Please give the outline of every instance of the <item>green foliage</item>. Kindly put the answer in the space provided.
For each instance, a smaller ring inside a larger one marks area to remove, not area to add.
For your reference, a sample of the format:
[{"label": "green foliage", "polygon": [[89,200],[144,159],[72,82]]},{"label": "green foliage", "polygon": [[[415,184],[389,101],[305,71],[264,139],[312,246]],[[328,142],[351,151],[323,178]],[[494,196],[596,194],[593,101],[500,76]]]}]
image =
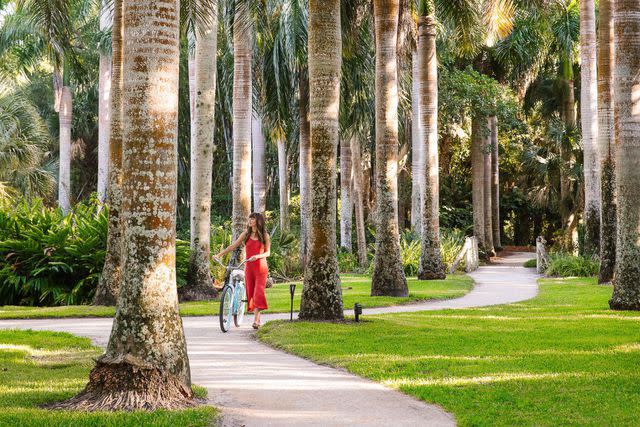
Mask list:
[{"label": "green foliage", "polygon": [[546,275],[554,277],[592,277],[597,275],[599,271],[599,261],[594,258],[580,256],[564,253],[556,253],[554,254],[550,254],[549,264],[546,270]]},{"label": "green foliage", "polygon": [[522,265],[526,268],[536,268],[537,266],[537,260],[535,259],[532,259],[528,260]]},{"label": "green foliage", "polygon": [[99,211],[99,204],[94,200],[76,205],[71,213],[64,216],[60,210],[46,207],[38,200],[31,203],[24,201],[17,201],[12,207],[7,203],[0,207],[0,304],[42,305],[79,304],[89,302],[93,295],[104,261],[108,223],[106,209]]},{"label": "green foliage", "polygon": [[510,305],[473,309],[391,314],[369,317],[367,322],[356,323],[286,322],[270,322],[257,333],[261,341],[314,361],[343,369],[393,388],[426,402],[438,404],[453,415],[460,426],[515,426],[600,425],[633,426],[640,424],[637,364],[639,358],[637,312],[611,312],[608,305],[612,287],[596,285],[596,279],[542,279],[539,296],[532,300]]}]

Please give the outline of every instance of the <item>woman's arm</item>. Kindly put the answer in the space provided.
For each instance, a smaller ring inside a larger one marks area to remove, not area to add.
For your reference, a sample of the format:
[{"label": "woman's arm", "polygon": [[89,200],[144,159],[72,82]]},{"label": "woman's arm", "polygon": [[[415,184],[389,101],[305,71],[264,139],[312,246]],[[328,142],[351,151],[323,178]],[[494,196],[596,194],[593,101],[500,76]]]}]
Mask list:
[{"label": "woman's arm", "polygon": [[214,258],[218,258],[219,259],[228,253],[236,249],[240,246],[241,246],[245,239],[246,235],[246,231],[244,231],[232,244],[214,256]]},{"label": "woman's arm", "polygon": [[254,261],[262,258],[266,258],[270,256],[270,239],[269,235],[265,232],[265,245],[264,243],[265,248],[263,253],[253,256],[248,260],[250,261]]}]

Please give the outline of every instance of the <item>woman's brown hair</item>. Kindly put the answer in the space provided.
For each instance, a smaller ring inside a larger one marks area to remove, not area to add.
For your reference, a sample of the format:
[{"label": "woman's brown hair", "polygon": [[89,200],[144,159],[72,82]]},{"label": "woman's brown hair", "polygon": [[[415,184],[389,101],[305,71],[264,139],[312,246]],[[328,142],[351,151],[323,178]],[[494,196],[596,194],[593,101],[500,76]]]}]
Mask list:
[{"label": "woman's brown hair", "polygon": [[[258,212],[254,212],[250,214],[249,218],[254,218],[256,222],[256,229],[258,236],[259,241],[263,244],[266,244],[265,221],[264,215]],[[245,240],[245,245],[251,237],[252,233],[252,228],[248,224],[247,228]]]}]

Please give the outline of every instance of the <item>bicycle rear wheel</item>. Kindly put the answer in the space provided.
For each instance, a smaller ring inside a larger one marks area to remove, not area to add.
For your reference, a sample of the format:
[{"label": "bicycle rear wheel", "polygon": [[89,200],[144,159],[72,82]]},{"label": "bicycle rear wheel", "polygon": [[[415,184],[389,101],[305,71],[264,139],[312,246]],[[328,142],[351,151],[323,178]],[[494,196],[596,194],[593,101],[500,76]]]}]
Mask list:
[{"label": "bicycle rear wheel", "polygon": [[236,314],[234,314],[234,322],[236,327],[240,327],[243,322],[246,309],[246,300],[244,299],[246,296],[245,291],[245,287],[242,285],[237,286],[237,305],[236,303],[237,309]]},{"label": "bicycle rear wheel", "polygon": [[220,319],[220,327],[223,332],[228,332],[231,326],[232,313],[233,309],[233,294],[232,290],[230,286],[225,286],[223,289],[220,304],[219,321]]}]

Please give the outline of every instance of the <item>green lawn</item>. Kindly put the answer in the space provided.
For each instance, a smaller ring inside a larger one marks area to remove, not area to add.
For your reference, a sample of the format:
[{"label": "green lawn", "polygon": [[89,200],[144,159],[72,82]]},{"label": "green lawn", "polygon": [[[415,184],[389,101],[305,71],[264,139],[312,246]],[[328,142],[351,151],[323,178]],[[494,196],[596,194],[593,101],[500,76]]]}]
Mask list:
[{"label": "green lawn", "polygon": [[546,426],[559,425],[640,426],[640,312],[613,312],[608,309],[611,287],[596,285],[596,279],[573,279],[542,279],[540,296],[530,301],[511,305],[478,309],[365,316],[367,321],[360,323],[334,323],[270,322],[259,331],[259,338],[268,344],[319,362],[345,368],[354,373],[383,383],[428,402],[437,403],[455,415],[460,425],[486,426],[529,425]]},{"label": "green lawn", "polygon": [[[217,412],[213,407],[207,406],[182,411],[130,412],[105,412],[51,411],[39,409],[39,405],[50,402],[60,401],[71,397],[81,390],[87,382],[89,372],[93,364],[93,359],[101,353],[100,349],[91,345],[90,340],[64,333],[6,330],[0,330],[0,426],[112,426],[117,427],[132,426],[205,426],[213,424]],[[195,392],[201,397],[206,396],[206,390],[198,387]]]},{"label": "green lawn", "polygon": [[[364,307],[385,306],[408,303],[424,300],[455,298],[465,294],[472,288],[473,282],[468,276],[456,274],[448,276],[446,280],[430,281],[420,281],[414,278],[408,280],[410,294],[408,298],[376,297],[370,297],[371,278],[365,275],[341,275],[343,289],[344,305],[346,309],[352,309],[355,302],[360,302]],[[0,319],[67,317],[109,317],[114,315],[115,311],[113,307],[76,306],[48,307],[39,308],[31,307],[2,306],[0,310]],[[269,312],[289,312],[290,306],[289,283],[277,284],[267,290],[267,299],[270,307]],[[219,301],[190,302],[180,304],[180,311],[183,316],[196,316],[217,314],[219,310]],[[294,300],[294,309],[298,311],[302,286],[298,282]]]}]

